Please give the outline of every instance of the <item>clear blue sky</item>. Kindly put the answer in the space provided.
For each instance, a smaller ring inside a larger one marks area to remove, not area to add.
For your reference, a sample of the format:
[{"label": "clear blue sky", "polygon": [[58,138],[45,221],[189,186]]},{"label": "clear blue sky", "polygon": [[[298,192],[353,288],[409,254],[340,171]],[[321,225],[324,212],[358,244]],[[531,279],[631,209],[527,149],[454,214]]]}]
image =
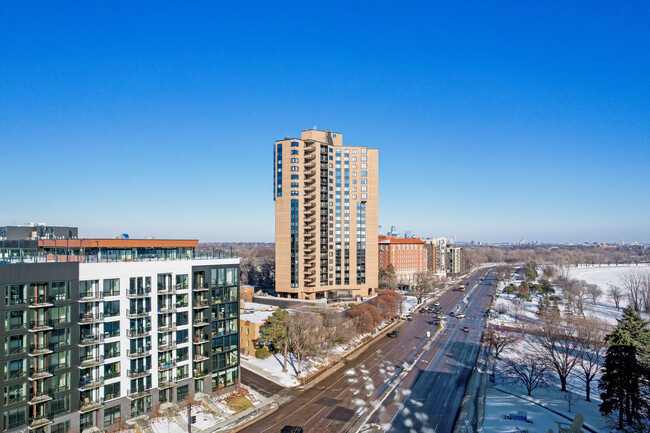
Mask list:
[{"label": "clear blue sky", "polygon": [[314,126],[343,133],[345,143],[380,148],[380,223],[384,232],[392,225],[422,235],[455,235],[462,240],[618,241],[650,241],[650,2],[559,2],[348,2],[184,2],[39,2],[8,0],[0,2],[0,155],[3,171],[0,225],[33,221],[77,225],[84,236],[117,235],[198,238],[203,241],[273,241],[272,142]]}]

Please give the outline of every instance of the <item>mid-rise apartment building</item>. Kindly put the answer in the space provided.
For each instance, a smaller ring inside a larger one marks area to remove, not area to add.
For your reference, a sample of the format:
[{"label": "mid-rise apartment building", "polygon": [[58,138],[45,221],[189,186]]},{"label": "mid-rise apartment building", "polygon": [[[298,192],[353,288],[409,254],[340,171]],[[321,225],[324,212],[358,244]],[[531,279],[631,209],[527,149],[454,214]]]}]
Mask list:
[{"label": "mid-rise apartment building", "polygon": [[447,247],[447,270],[448,274],[453,275],[459,275],[463,274],[467,272],[467,262],[464,250],[460,247]]},{"label": "mid-rise apartment building", "polygon": [[0,241],[0,306],[5,317],[0,328],[1,339],[0,362],[5,370],[0,381],[5,397],[0,403],[2,432],[32,431],[42,433],[95,432],[107,430],[128,419],[148,414],[157,403],[177,403],[198,392],[209,393],[218,388],[233,385],[239,376],[239,259],[230,253],[216,253],[211,258],[199,259],[194,255],[198,240],[79,239]]},{"label": "mid-rise apartment building", "polygon": [[399,238],[391,236],[379,236],[379,269],[385,269],[391,264],[395,270],[398,283],[407,284],[414,282],[416,273],[428,270],[428,251],[426,247],[425,242],[417,238]]},{"label": "mid-rise apartment building", "polygon": [[428,238],[430,239],[423,239],[427,247],[428,255],[428,269],[433,272],[439,275],[445,275],[447,271],[447,242],[446,238]]},{"label": "mid-rise apartment building", "polygon": [[378,287],[378,246],[377,241],[378,219],[378,150],[360,146],[344,146],[341,133],[315,130],[302,131],[301,138],[287,138],[276,141],[274,148],[275,251],[276,277],[276,292],[283,297],[307,299],[366,296],[373,295]]}]

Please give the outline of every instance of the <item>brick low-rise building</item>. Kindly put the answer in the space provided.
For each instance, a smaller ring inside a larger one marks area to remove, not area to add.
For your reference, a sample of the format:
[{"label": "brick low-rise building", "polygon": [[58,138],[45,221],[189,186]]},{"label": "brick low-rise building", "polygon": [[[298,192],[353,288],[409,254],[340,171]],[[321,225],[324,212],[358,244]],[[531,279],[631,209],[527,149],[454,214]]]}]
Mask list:
[{"label": "brick low-rise building", "polygon": [[398,283],[403,284],[411,284],[414,280],[416,273],[428,270],[428,253],[423,240],[415,238],[399,238],[391,236],[379,236],[379,268],[384,269],[391,265],[395,268]]}]

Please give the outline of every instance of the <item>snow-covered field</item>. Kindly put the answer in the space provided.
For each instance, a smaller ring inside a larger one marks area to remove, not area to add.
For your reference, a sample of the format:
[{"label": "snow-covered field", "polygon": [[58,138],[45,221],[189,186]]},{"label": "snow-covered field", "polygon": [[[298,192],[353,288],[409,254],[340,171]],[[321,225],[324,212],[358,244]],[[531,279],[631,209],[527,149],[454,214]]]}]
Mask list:
[{"label": "snow-covered field", "polygon": [[[504,373],[505,359],[517,359],[521,354],[532,350],[529,341],[521,340],[501,354],[503,359],[496,362],[495,375],[496,382],[495,389],[490,389],[486,396],[486,411],[484,429],[485,433],[512,433],[516,427],[527,430],[531,433],[545,433],[550,428],[557,432],[557,425],[554,421],[569,422],[564,418],[547,409],[551,409],[572,419],[577,412],[585,417],[585,423],[599,432],[607,432],[607,419],[600,414],[598,407],[601,402],[596,379],[591,383],[591,402],[585,401],[585,383],[578,377],[570,375],[568,379],[567,389],[576,396],[576,402],[572,404],[570,413],[568,409],[568,404],[564,397],[564,393],[560,391],[559,380],[552,370],[549,375],[549,383],[545,386],[532,391],[532,396],[528,397],[525,388],[519,383],[512,382]],[[505,420],[501,417],[519,411],[528,411],[527,416],[533,420],[533,424],[521,421]],[[506,391],[519,396],[514,396],[504,393],[498,390]]]},{"label": "snow-covered field", "polygon": [[[272,355],[266,359],[260,359],[253,357],[241,355],[241,362],[243,366],[257,372],[266,378],[285,387],[293,387],[297,386],[301,383],[298,378],[298,364],[297,357],[292,353],[288,353],[287,366],[287,371],[283,372],[284,358],[282,353]],[[324,365],[324,360],[320,359],[309,359],[302,362],[302,377],[306,377],[315,372]]]},{"label": "snow-covered field", "polygon": [[591,284],[596,284],[605,292],[609,289],[611,285],[622,287],[621,277],[623,273],[630,271],[646,272],[650,272],[650,264],[642,264],[637,266],[618,266],[574,267],[568,268],[567,271],[568,277],[574,279],[583,280]]}]

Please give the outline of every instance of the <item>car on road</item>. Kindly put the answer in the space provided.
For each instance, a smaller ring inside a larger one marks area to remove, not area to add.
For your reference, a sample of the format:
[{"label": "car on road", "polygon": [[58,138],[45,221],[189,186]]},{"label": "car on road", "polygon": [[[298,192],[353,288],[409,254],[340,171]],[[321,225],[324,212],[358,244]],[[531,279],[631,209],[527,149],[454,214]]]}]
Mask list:
[{"label": "car on road", "polygon": [[412,321],[412,315],[410,314],[406,314],[405,316],[404,314],[404,319],[410,321]]},{"label": "car on road", "polygon": [[455,315],[455,312],[453,311],[452,311],[448,314],[452,317],[456,316]]},{"label": "car on road", "polygon": [[469,329],[466,325],[463,329],[463,332],[469,332]]},{"label": "car on road", "polygon": [[439,307],[440,306],[440,302],[436,302],[432,305],[435,307]]},{"label": "car on road", "polygon": [[461,313],[455,316],[459,319],[462,319],[466,317],[464,313]]},{"label": "car on road", "polygon": [[300,426],[292,426],[286,425],[288,426],[283,427],[280,433],[303,433],[303,428]]},{"label": "car on road", "polygon": [[395,330],[394,330],[387,333],[387,337],[391,338],[395,338],[399,336],[399,331]]},{"label": "car on road", "polygon": [[440,324],[440,320],[438,319],[434,319],[430,321],[428,321],[428,324],[433,325],[435,325]]}]

